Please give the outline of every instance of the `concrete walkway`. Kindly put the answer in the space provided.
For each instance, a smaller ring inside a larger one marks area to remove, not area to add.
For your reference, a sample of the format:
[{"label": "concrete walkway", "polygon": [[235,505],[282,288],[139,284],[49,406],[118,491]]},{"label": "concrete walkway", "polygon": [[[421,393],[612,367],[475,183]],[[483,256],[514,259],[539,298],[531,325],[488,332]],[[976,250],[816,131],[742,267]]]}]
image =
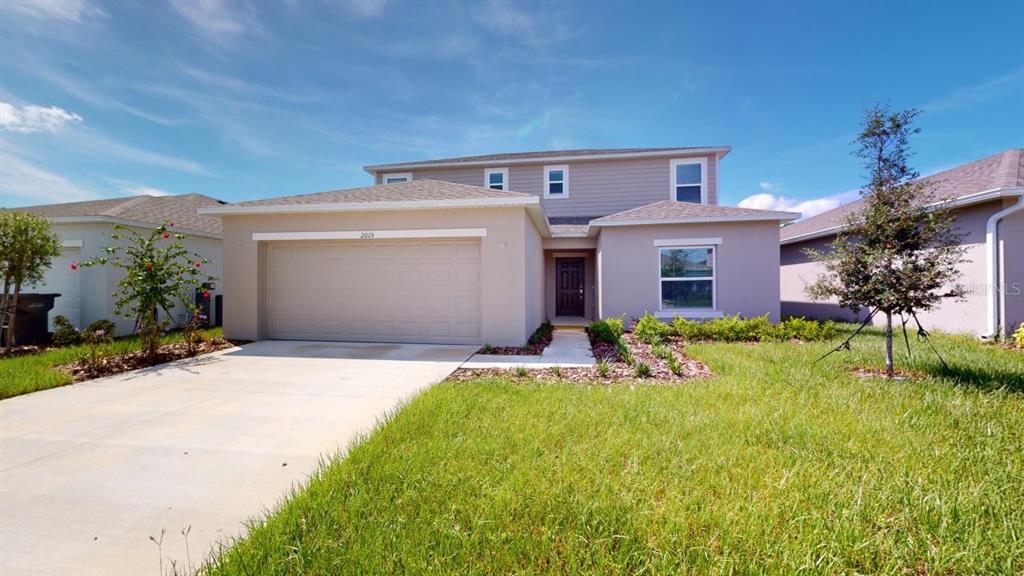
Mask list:
[{"label": "concrete walkway", "polygon": [[592,354],[589,339],[585,332],[579,329],[555,328],[551,344],[539,355],[519,355],[521,356],[475,354],[460,367],[470,369],[497,368],[512,369],[519,366],[538,369],[558,366],[563,368],[578,367],[589,367],[595,365],[595,360]]},{"label": "concrete walkway", "polygon": [[265,341],[163,366],[16,397],[0,401],[0,575],[31,574],[159,575],[161,555],[149,536],[159,538],[164,529],[163,566],[166,571],[172,558],[183,568],[187,559],[183,530],[191,526],[187,542],[194,565],[214,543],[241,534],[244,521],[273,506],[316,468],[321,456],[341,449],[416,392],[446,377],[474,352],[475,347],[455,346]]}]

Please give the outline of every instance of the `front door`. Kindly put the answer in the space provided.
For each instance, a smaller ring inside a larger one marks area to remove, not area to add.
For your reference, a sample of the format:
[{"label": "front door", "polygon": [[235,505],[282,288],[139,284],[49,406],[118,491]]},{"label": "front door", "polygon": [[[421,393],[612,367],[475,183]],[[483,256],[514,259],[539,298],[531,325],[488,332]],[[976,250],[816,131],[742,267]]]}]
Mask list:
[{"label": "front door", "polygon": [[584,316],[585,293],[585,267],[583,258],[556,258],[556,316]]}]

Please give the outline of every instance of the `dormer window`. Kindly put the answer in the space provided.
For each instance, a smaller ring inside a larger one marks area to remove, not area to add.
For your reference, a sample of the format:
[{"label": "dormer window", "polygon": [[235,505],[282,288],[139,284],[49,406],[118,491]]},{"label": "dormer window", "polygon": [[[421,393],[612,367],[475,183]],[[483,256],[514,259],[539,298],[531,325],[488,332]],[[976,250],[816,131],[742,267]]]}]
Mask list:
[{"label": "dormer window", "polygon": [[544,166],[544,196],[548,198],[561,198],[568,197],[568,165],[558,165],[556,166]]},{"label": "dormer window", "polygon": [[670,161],[671,179],[671,199],[679,202],[702,203],[707,203],[706,176],[706,161],[702,159],[676,159]]},{"label": "dormer window", "polygon": [[508,190],[508,168],[493,168],[491,169],[486,169],[484,173],[485,181],[485,187],[495,190],[504,191]]},{"label": "dormer window", "polygon": [[391,184],[404,182],[408,182],[412,180],[412,173],[411,172],[407,173],[397,173],[383,174],[382,179],[382,184]]}]

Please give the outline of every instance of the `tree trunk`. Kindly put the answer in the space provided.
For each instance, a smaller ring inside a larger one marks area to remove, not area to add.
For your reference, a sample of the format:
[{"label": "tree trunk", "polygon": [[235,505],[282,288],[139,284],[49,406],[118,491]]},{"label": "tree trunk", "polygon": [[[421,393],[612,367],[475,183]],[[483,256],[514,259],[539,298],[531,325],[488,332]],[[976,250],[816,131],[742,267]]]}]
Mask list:
[{"label": "tree trunk", "polygon": [[21,286],[21,281],[15,281],[14,286],[12,303],[10,307],[10,313],[8,322],[7,345],[8,349],[13,349],[17,344],[15,333],[17,314],[17,308],[19,301]]},{"label": "tree trunk", "polygon": [[886,330],[885,334],[886,338],[885,346],[886,354],[886,374],[887,378],[892,379],[894,375],[893,346],[893,337],[892,314],[887,311],[886,314]]},{"label": "tree trunk", "polygon": [[[7,307],[10,294],[10,290],[11,284],[9,278],[5,277],[4,281],[2,298],[0,298],[0,339],[3,339],[5,330],[4,325],[7,321]],[[3,341],[6,348],[10,348],[9,338]]]}]

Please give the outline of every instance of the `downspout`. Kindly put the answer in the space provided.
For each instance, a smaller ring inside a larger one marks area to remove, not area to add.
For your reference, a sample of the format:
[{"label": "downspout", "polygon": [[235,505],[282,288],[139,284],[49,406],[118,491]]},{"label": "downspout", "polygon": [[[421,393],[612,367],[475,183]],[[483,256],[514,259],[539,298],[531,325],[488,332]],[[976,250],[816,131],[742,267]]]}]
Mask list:
[{"label": "downspout", "polygon": [[1000,286],[1000,271],[998,225],[1006,217],[1014,213],[1024,210],[1024,190],[1010,191],[1010,196],[1017,196],[1016,202],[1008,207],[994,214],[988,219],[986,227],[986,261],[988,277],[987,304],[987,331],[980,338],[989,339],[1003,336],[1006,328],[1000,325],[1000,301],[1003,291]]}]

